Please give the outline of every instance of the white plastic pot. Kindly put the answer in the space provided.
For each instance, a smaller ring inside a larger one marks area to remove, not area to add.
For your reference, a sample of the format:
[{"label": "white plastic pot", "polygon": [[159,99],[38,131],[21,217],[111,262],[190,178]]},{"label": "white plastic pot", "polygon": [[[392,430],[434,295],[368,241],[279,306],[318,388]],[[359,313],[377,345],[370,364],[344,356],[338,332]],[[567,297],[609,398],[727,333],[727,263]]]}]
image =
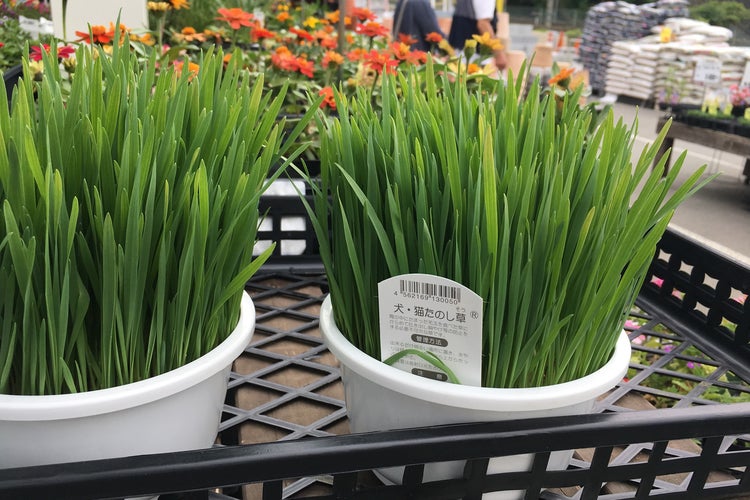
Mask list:
[{"label": "white plastic pot", "polygon": [[[428,379],[388,366],[364,353],[349,342],[336,326],[329,295],[322,305],[320,316],[320,329],[327,346],[340,362],[351,431],[356,433],[459,423],[509,420],[550,416],[583,414],[591,411],[597,398],[615,386],[625,376],[630,360],[630,343],[624,331],[619,339],[611,360],[595,373],[571,382],[535,388],[503,389],[457,385]],[[533,457],[529,454],[492,458],[488,468],[489,473],[530,470]],[[446,462],[425,466],[424,481],[461,477],[463,470],[463,462]],[[551,453],[548,469],[553,470],[565,469],[573,452],[564,451]],[[401,481],[403,467],[379,470],[378,474],[385,482],[396,483]],[[523,491],[506,491],[484,494],[485,499],[510,499],[523,498]]]},{"label": "white plastic pot", "polygon": [[231,365],[249,343],[255,326],[255,308],[248,294],[243,293],[239,322],[228,338],[212,351],[192,362],[164,374],[141,381],[113,388],[74,394],[43,396],[24,396],[0,395],[0,468],[8,468],[206,448],[214,443],[218,430]]}]

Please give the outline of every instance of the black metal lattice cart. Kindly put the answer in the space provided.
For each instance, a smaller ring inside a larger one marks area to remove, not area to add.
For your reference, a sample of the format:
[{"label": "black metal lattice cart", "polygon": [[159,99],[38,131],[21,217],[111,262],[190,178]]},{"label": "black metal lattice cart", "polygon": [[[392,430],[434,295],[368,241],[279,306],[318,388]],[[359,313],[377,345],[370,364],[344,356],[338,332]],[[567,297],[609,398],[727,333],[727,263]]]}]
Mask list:
[{"label": "black metal lattice cart", "polygon": [[[301,207],[291,208],[280,199],[265,198],[274,222],[261,238],[299,241],[304,249],[296,256],[280,255],[247,285],[257,308],[256,333],[252,343],[234,364],[217,446],[209,450],[0,471],[0,498],[118,498],[160,493],[162,498],[242,498],[250,500],[310,497],[332,499],[479,499],[484,491],[526,489],[525,499],[715,498],[750,498],[750,349],[750,303],[742,300],[750,291],[750,270],[672,231],[664,236],[627,327],[635,353],[626,379],[598,402],[598,412],[591,415],[447,426],[356,435],[349,433],[337,363],[322,343],[318,330],[318,312],[327,286],[307,228],[283,229],[282,217],[302,217]],[[463,478],[430,483],[422,482],[423,464],[432,461],[467,460]],[[489,456],[534,453],[531,471],[490,475],[485,472]],[[372,476],[372,468],[407,464],[402,485],[384,486]],[[550,452],[563,449],[576,450],[568,471],[545,471]]]}]

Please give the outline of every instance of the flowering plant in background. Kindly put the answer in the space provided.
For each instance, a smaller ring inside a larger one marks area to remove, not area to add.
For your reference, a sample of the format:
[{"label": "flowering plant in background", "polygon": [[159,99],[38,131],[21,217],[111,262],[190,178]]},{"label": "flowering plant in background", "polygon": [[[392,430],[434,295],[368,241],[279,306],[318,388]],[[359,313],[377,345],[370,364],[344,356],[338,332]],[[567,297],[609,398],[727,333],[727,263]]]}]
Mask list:
[{"label": "flowering plant in background", "polygon": [[750,87],[746,86],[741,86],[737,84],[734,84],[729,86],[729,93],[731,105],[734,107],[740,107],[744,108],[750,105]]},{"label": "flowering plant in background", "polygon": [[[321,108],[325,113],[336,112],[336,101],[332,98],[334,89],[351,98],[358,87],[365,87],[374,101],[378,100],[384,74],[393,74],[415,69],[423,83],[427,70],[428,53],[411,49],[416,40],[404,36],[391,41],[388,28],[378,21],[376,14],[367,8],[356,8],[343,20],[347,29],[339,33],[340,12],[326,10],[326,4],[305,3],[295,4],[287,0],[269,0],[251,12],[236,4],[220,4],[214,0],[196,3],[185,0],[147,1],[150,29],[132,29],[116,22],[89,26],[88,30],[75,32],[74,43],[100,46],[105,54],[111,54],[114,40],[128,38],[130,48],[144,64],[155,57],[157,72],[173,67],[177,73],[186,70],[195,74],[202,52],[221,46],[225,53],[224,63],[236,62],[256,78],[263,76],[264,86],[274,96],[283,93],[285,97],[281,114],[289,118],[305,113],[311,97],[323,96]],[[428,35],[434,60],[430,72],[448,75],[449,82],[465,78],[469,82],[481,84],[495,70],[459,61],[448,43],[437,33]],[[497,42],[487,37],[477,37],[472,42],[478,54],[491,53]],[[73,70],[75,62],[64,45],[58,48],[58,55],[65,69]],[[31,70],[42,71],[42,64],[34,64],[41,54],[43,44],[33,43]],[[316,135],[314,125],[310,125],[310,140]],[[44,41],[49,47],[53,41]]]}]

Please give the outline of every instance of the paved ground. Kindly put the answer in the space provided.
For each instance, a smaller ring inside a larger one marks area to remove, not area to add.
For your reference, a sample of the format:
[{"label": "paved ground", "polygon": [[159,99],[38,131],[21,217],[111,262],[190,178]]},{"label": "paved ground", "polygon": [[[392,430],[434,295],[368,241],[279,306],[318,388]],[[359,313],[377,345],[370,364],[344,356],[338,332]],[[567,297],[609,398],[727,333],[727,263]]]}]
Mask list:
[{"label": "paved ground", "polygon": [[[677,140],[674,147],[673,160],[685,149],[688,153],[679,178],[687,177],[703,164],[708,164],[710,172],[720,172],[718,177],[678,208],[672,221],[671,226],[696,238],[750,267],[750,186],[744,184],[742,173],[745,159],[738,156]],[[641,148],[654,139],[656,135],[656,123],[661,112],[652,109],[638,108],[629,104],[615,103],[615,113],[631,124],[638,112],[639,132],[635,142],[635,154],[639,154]]]}]

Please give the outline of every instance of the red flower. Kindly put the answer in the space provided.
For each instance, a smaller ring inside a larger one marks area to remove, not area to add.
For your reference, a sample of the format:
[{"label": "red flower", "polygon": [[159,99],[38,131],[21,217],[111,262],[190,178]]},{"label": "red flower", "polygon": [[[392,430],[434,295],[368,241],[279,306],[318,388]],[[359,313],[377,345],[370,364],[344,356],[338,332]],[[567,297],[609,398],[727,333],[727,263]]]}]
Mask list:
[{"label": "red flower", "polygon": [[403,33],[399,33],[398,38],[400,43],[402,43],[410,46],[415,44],[419,41],[411,36],[411,35]]},{"label": "red flower", "polygon": [[370,10],[371,9],[355,7],[352,12],[352,16],[356,18],[361,22],[368,21],[374,21],[377,17],[375,13]]},{"label": "red flower", "polygon": [[310,41],[314,41],[315,39],[310,33],[305,30],[300,29],[293,27],[288,30],[299,38],[303,40]]},{"label": "red flower", "polygon": [[217,12],[221,15],[215,19],[226,22],[235,30],[239,29],[243,26],[252,26],[253,14],[247,12],[240,8],[219,8]]},{"label": "red flower", "polygon": [[324,100],[321,103],[320,107],[323,108],[327,107],[334,110],[336,109],[336,104],[332,87],[328,86],[320,90],[319,95],[324,96]]},{"label": "red flower", "polygon": [[43,52],[49,52],[50,48],[49,44],[44,44],[41,46],[31,46],[30,51],[29,58],[34,61],[41,61]]},{"label": "red flower", "polygon": [[76,50],[74,47],[65,45],[67,46],[61,46],[57,48],[57,54],[59,59],[67,59],[74,55]]},{"label": "red flower", "polygon": [[427,59],[427,53],[423,51],[416,50],[412,50],[409,54],[405,59],[406,63],[417,65],[426,63]]},{"label": "red flower", "polygon": [[379,52],[373,49],[368,54],[364,56],[365,64],[379,73],[395,74],[396,72],[395,68],[399,65],[399,61],[390,58],[390,54]]},{"label": "red flower", "polygon": [[[32,46],[30,51],[29,58],[34,61],[41,61],[43,52],[49,52],[50,48],[49,44],[44,44],[42,45]],[[68,46],[62,46],[57,48],[57,55],[58,59],[66,59],[75,53],[75,48]]]},{"label": "red flower", "polygon": [[0,48],[4,46],[4,43],[0,42]]},{"label": "red flower", "polygon": [[355,31],[366,36],[373,37],[381,36],[386,37],[388,36],[389,32],[388,28],[381,24],[376,22],[371,21],[364,24],[357,24]]},{"label": "red flower", "polygon": [[296,58],[297,70],[302,74],[310,78],[314,77],[313,70],[314,72],[314,65],[313,61],[309,61],[303,58]]},{"label": "red flower", "polygon": [[425,40],[428,42],[433,43],[439,43],[443,40],[443,36],[440,34],[436,32],[430,32],[425,36]]},{"label": "red flower", "polygon": [[251,36],[254,41],[267,38],[274,38],[275,34],[271,31],[261,27],[256,26],[251,29]]}]

